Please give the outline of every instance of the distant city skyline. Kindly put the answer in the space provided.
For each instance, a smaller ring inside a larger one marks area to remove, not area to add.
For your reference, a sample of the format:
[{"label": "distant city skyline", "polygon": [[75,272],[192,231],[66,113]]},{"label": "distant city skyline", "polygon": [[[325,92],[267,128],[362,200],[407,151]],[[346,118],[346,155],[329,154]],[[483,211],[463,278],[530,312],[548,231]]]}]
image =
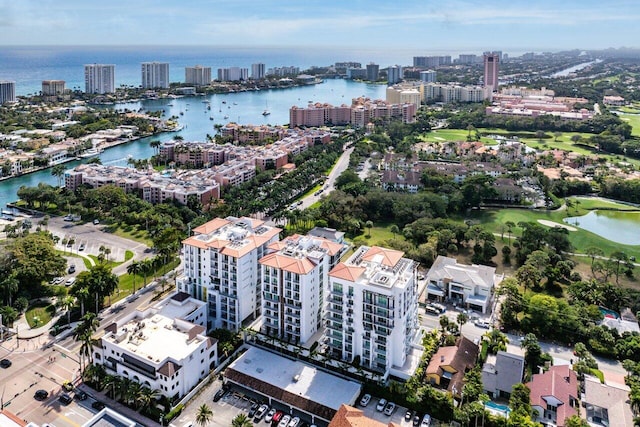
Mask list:
[{"label": "distant city skyline", "polygon": [[0,30],[3,34],[0,45],[198,45],[235,46],[322,46],[380,48],[415,48],[418,54],[422,50],[448,50],[455,52],[495,50],[524,52],[528,50],[599,49],[611,47],[639,47],[640,29],[635,23],[640,19],[640,4],[633,0],[610,0],[606,2],[591,0],[558,2],[554,0],[538,0],[534,2],[519,0],[461,0],[441,1],[407,0],[399,3],[382,0],[323,1],[269,0],[261,1],[239,0],[194,0],[185,5],[166,0],[91,2],[76,0],[41,1],[31,0],[0,0]]}]

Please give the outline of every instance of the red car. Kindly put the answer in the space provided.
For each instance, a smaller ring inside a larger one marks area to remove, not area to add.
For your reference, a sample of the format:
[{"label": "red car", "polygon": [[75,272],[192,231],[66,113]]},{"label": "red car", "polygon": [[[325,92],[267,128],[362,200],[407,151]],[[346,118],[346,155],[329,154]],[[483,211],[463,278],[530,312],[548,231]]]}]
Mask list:
[{"label": "red car", "polygon": [[274,423],[278,423],[280,421],[284,414],[282,411],[277,411],[274,415],[272,419],[273,424]]}]

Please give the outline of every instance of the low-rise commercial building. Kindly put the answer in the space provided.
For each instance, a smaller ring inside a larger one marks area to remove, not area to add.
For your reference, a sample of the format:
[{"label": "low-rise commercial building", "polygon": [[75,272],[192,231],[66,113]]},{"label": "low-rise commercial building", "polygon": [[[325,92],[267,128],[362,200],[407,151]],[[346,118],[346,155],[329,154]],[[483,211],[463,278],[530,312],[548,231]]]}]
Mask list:
[{"label": "low-rise commercial building", "polygon": [[206,336],[206,303],[189,297],[186,293],[179,292],[144,310],[137,310],[105,328],[105,334],[100,340],[100,345],[94,348],[94,361],[104,366],[108,372],[130,379],[151,389],[156,389],[163,395],[171,399],[185,395],[217,365],[217,341]]},{"label": "low-rise commercial building", "polygon": [[328,424],[343,404],[354,405],[361,392],[362,387],[360,383],[335,376],[316,367],[299,361],[295,361],[255,347],[251,347],[227,367],[224,373],[226,381],[260,394],[270,406],[277,403],[288,408],[290,413],[296,410],[308,415],[313,422],[320,421]]}]

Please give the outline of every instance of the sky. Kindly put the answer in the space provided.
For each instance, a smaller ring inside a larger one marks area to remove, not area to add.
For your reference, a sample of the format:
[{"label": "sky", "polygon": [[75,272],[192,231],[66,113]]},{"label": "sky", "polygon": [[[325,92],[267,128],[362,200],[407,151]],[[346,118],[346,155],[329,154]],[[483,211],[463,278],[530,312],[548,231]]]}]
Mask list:
[{"label": "sky", "polygon": [[596,49],[612,47],[640,47],[640,0],[437,0],[169,0],[0,0],[0,45],[198,45],[259,47],[264,46],[378,48],[421,48],[429,51],[450,50],[556,51],[566,49]]}]

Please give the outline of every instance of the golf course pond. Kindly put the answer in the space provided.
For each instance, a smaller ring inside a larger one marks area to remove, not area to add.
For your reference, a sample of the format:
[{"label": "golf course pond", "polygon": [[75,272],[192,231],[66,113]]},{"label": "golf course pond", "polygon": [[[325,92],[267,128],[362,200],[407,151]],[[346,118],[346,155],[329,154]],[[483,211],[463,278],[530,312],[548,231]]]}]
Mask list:
[{"label": "golf course pond", "polygon": [[640,245],[640,212],[636,212],[605,210],[594,210],[582,216],[565,218],[563,221],[567,224],[574,226],[593,233],[614,242],[627,245]]}]

